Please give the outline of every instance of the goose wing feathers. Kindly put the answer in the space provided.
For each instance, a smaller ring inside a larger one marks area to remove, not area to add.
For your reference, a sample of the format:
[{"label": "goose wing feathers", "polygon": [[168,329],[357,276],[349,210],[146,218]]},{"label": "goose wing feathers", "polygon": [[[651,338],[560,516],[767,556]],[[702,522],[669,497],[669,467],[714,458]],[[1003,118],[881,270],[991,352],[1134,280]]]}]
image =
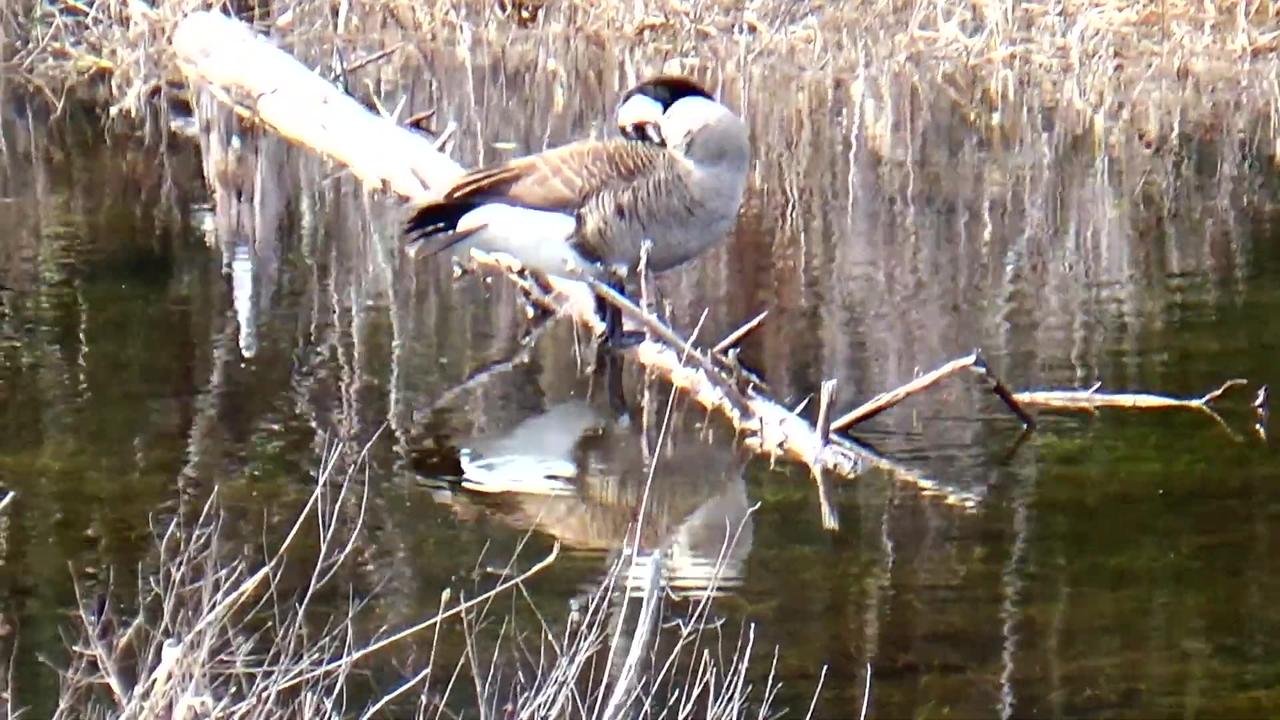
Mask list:
[{"label": "goose wing feathers", "polygon": [[617,185],[628,184],[660,170],[663,164],[674,160],[666,148],[633,141],[585,141],[562,146],[534,155],[515,159],[504,164],[471,172],[459,179],[443,196],[443,202],[503,202],[538,209],[574,212],[594,196]]}]

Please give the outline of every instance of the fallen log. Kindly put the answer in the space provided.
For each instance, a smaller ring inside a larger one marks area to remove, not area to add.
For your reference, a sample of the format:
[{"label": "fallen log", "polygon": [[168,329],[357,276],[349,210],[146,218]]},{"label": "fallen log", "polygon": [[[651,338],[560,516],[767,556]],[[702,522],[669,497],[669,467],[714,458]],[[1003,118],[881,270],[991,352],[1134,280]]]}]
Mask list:
[{"label": "fallen log", "polygon": [[430,138],[369,111],[357,101],[240,22],[217,12],[199,11],[187,15],[173,32],[172,45],[180,67],[192,85],[202,87],[244,116],[263,123],[284,138],[321,154],[346,167],[367,186],[387,190],[414,202],[431,198],[433,188],[443,187],[466,170],[438,150]]}]

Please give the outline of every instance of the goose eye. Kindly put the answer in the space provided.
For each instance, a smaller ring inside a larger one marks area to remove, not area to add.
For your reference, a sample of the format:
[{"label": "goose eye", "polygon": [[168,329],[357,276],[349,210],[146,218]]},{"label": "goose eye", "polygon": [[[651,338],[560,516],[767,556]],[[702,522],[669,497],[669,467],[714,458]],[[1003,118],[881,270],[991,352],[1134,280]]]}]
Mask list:
[{"label": "goose eye", "polygon": [[665,141],[662,135],[661,129],[657,123],[642,123],[641,128],[645,138],[650,142],[657,145],[664,145]]}]

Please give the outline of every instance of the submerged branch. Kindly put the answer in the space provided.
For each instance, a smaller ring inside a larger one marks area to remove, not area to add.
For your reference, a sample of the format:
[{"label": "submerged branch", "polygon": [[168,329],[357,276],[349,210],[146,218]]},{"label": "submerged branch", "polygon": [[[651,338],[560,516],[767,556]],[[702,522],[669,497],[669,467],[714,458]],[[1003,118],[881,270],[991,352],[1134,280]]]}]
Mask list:
[{"label": "submerged branch", "polygon": [[[1234,439],[1238,441],[1243,439],[1211,405],[1230,389],[1248,384],[1247,380],[1241,378],[1229,379],[1213,391],[1196,398],[1178,398],[1151,393],[1099,392],[1101,381],[1083,390],[1056,390],[1026,391],[1015,394],[1016,399],[1024,404],[1055,410],[1080,411],[1095,413],[1101,408],[1140,410],[1189,409],[1207,414]],[[1264,413],[1258,413],[1259,421],[1255,425],[1255,431],[1264,441],[1266,436]]]},{"label": "submerged branch", "polygon": [[[736,428],[742,445],[753,452],[800,463],[817,476],[826,473],[841,477],[854,477],[866,467],[875,467],[912,486],[926,496],[938,497],[948,504],[971,509],[980,501],[976,494],[951,489],[848,438],[823,433],[800,415],[754,389],[740,389],[702,352],[692,348],[669,327],[622,295],[597,289],[601,297],[619,308],[623,316],[654,332],[660,340],[647,339],[629,352],[632,358],[707,409],[718,412]],[[518,287],[533,304],[555,313],[571,316],[577,323],[597,334],[603,329],[593,301],[583,284],[550,276],[540,283],[531,279],[511,257],[472,251],[472,259],[480,269],[500,273]],[[693,364],[686,363],[685,356],[695,358]]]},{"label": "submerged branch", "polygon": [[1178,398],[1149,393],[1099,392],[1101,382],[1082,390],[1025,391],[1013,394],[1018,401],[1024,404],[1053,409],[1093,411],[1100,408],[1149,409],[1178,408],[1189,408],[1213,413],[1210,406],[1229,390],[1235,387],[1247,385],[1247,379],[1235,378],[1225,382],[1215,390],[1197,398]]}]

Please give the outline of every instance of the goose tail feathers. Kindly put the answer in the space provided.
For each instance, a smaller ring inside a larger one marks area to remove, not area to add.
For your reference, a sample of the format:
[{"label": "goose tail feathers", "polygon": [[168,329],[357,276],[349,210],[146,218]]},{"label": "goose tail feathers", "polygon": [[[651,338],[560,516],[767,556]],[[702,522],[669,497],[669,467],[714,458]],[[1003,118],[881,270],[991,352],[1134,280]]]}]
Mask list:
[{"label": "goose tail feathers", "polygon": [[404,228],[405,248],[411,258],[428,257],[444,252],[481,230],[485,226],[477,225],[459,230],[458,226],[463,216],[479,207],[478,203],[433,202],[427,204],[416,210],[406,223]]}]

